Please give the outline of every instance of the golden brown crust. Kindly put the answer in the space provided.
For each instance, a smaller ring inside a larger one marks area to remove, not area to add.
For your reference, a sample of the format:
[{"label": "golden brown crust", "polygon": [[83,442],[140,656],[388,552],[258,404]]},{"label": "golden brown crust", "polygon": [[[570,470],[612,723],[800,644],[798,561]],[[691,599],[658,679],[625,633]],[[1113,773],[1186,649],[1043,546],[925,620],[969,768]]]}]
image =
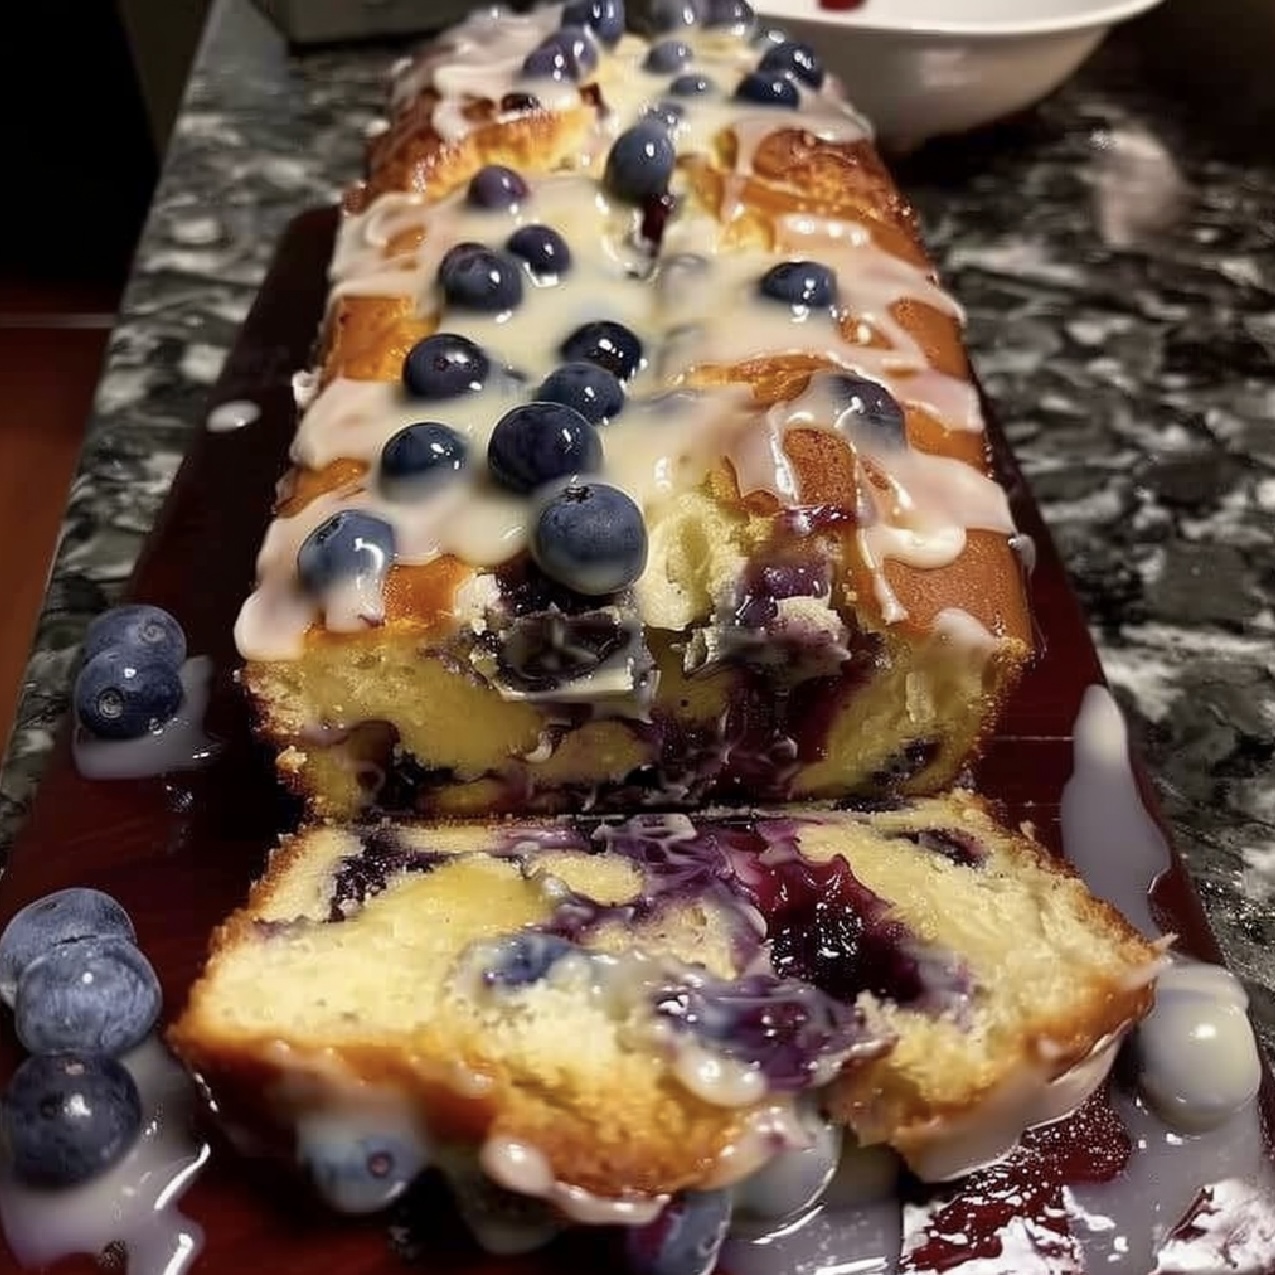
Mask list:
[{"label": "golden brown crust", "polygon": [[[911,210],[868,141],[826,141],[805,130],[780,127],[759,142],[748,178],[731,177],[734,218],[727,235],[772,247],[778,217],[803,212],[866,223],[879,246],[913,264],[928,265]],[[551,171],[569,160],[593,122],[594,108],[586,102],[574,110],[500,116],[492,103],[472,102],[466,111],[488,121],[456,143],[446,143],[430,123],[438,99],[428,90],[369,146],[369,178],[350,202],[355,209],[390,191],[417,191],[442,199],[486,163],[507,163],[533,173]],[[966,609],[996,634],[1031,648],[1032,636],[1018,565],[1003,538],[973,532],[967,550],[948,566],[922,570],[891,560],[886,572],[913,629],[925,630],[946,606]],[[321,377],[396,381],[408,349],[433,329],[433,321],[417,317],[412,298],[345,295],[336,298],[328,323]],[[699,367],[689,375],[694,384],[749,384],[759,406],[792,399],[824,360],[800,355],[752,359],[729,367]],[[855,460],[837,438],[826,436],[789,444],[804,501],[854,507]],[[954,317],[920,301],[902,300],[889,311],[938,371],[964,379],[969,367]],[[906,408],[909,442],[923,451],[954,457],[990,473],[984,437],[974,431],[948,428],[923,409]],[[735,136],[728,128],[719,141],[717,157],[685,156],[680,163],[697,198],[725,218],[727,174],[734,171]],[[296,483],[297,492],[312,496],[339,483],[342,475],[331,466]],[[850,347],[869,336],[871,345],[884,344],[880,335],[847,314],[842,332]],[[851,536],[843,543],[850,570],[865,571]],[[859,590],[860,605],[871,608],[874,591]]]}]

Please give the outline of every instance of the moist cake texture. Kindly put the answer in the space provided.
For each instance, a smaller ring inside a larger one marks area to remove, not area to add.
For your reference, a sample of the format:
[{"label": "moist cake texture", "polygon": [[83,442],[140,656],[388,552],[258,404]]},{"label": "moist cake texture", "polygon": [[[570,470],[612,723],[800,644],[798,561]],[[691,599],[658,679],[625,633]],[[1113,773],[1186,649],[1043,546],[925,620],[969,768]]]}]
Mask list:
[{"label": "moist cake texture", "polygon": [[960,310],[937,283],[906,205],[874,152],[866,126],[814,60],[777,70],[790,49],[743,26],[691,26],[668,37],[603,39],[550,6],[523,15],[479,13],[396,73],[387,127],[369,142],[367,177],[348,193],[331,270],[331,295],[313,370],[297,379],[301,415],[278,505],[236,633],[247,688],[282,775],[322,818],[373,812],[468,814],[772,801],[941,790],[977,750],[1031,651],[1030,625],[1006,496],[990,473],[983,423],[960,340]]},{"label": "moist cake texture", "polygon": [[416,1131],[423,1145],[486,1148],[486,1164],[507,1146],[533,1147],[563,1201],[574,1191],[600,1200],[644,1200],[739,1181],[785,1145],[800,1145],[803,1111],[898,1151],[924,1177],[949,1178],[1004,1153],[1027,1126],[1069,1111],[1103,1080],[1122,1034],[1148,1008],[1162,953],[1029,839],[1002,829],[975,798],[957,795],[868,812],[817,809],[423,826],[381,824],[312,830],[285,842],[246,905],[216,935],[209,962],[169,1040],[209,1087],[224,1118],[251,1127],[291,1157],[313,1118],[391,1111],[393,1128]]}]

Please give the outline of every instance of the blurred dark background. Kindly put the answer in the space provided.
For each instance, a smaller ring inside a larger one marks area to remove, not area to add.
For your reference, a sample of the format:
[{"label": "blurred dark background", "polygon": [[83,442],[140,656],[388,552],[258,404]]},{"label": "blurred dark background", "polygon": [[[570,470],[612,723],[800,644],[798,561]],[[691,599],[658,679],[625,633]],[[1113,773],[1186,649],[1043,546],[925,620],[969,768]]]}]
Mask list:
[{"label": "blurred dark background", "polygon": [[82,285],[101,307],[126,279],[133,247],[152,194],[170,119],[184,82],[206,10],[203,0],[40,0],[5,6],[5,28],[0,35],[0,139],[4,192],[0,207],[0,309],[4,309],[4,285],[21,284],[30,305],[36,306],[39,285]]}]

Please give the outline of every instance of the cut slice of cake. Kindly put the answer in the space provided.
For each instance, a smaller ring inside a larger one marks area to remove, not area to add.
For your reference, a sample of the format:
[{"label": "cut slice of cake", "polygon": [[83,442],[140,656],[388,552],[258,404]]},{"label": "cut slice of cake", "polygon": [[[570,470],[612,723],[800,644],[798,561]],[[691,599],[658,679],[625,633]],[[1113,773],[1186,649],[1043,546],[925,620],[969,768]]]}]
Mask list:
[{"label": "cut slice of cake", "polygon": [[998,826],[978,799],[959,794],[875,811],[801,809],[790,812],[312,830],[284,843],[244,907],[215,936],[207,965],[169,1039],[207,1086],[223,1118],[330,1178],[336,1148],[397,1138],[404,1178],[465,1148],[500,1185],[544,1198],[577,1220],[634,1221],[675,1191],[735,1183],[808,1136],[803,1120],[815,1109],[865,1142],[891,1145],[923,1176],[947,1178],[1001,1155],[1028,1125],[1065,1113],[1102,1082],[1123,1032],[1147,1009],[1162,953],[1031,840]]}]

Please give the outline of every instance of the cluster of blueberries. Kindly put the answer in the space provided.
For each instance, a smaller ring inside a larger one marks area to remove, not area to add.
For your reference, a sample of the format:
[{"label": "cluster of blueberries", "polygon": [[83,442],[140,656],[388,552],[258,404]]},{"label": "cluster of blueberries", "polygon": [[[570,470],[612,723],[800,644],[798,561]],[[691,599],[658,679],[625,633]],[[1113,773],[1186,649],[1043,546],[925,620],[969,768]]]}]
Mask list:
[{"label": "cluster of blueberries", "polygon": [[114,608],[100,615],[90,626],[82,643],[81,666],[74,686],[74,705],[79,722],[90,735],[103,740],[139,739],[163,725],[178,711],[183,699],[181,672],[187,653],[187,641],[178,620],[160,607],[139,604]]},{"label": "cluster of blueberries", "polygon": [[44,896],[17,912],[0,937],[0,997],[12,1008],[17,1036],[30,1056],[17,1068],[0,1100],[0,1124],[8,1169],[16,1180],[32,1187],[56,1189],[78,1185],[107,1170],[127,1153],[142,1126],[142,1104],[137,1084],[119,1057],[143,1042],[152,1030],[161,1008],[161,988],[153,969],[137,947],[135,929],[127,912],[115,899],[94,889],[75,887]]},{"label": "cluster of blueberries", "polygon": [[[649,108],[644,118],[617,138],[608,156],[606,183],[618,196],[639,202],[664,192],[677,156],[669,132],[679,124],[685,111],[679,99],[697,97],[714,91],[717,85],[705,74],[687,69],[695,58],[692,47],[676,35],[694,26],[750,33],[765,47],[756,68],[743,76],[733,90],[735,100],[756,105],[796,109],[800,104],[800,85],[819,90],[826,74],[818,58],[809,45],[784,38],[782,33],[757,29],[754,11],[744,0],[656,0],[650,7],[650,26],[665,37],[652,44],[642,66],[649,73],[674,76],[667,87],[669,95]],[[597,68],[597,41],[610,48],[623,36],[625,14],[622,0],[577,0],[564,6],[560,28],[545,38],[526,58],[521,71],[529,79],[581,80]]]},{"label": "cluster of blueberries", "polygon": [[[625,408],[625,384],[644,364],[642,340],[623,323],[598,319],[575,328],[559,345],[560,365],[541,383],[531,399],[506,413],[492,431],[486,454],[488,477],[500,488],[526,497],[563,481],[566,487],[542,504],[532,532],[531,552],[547,575],[574,591],[597,597],[624,588],[640,575],[646,560],[646,532],[640,509],[626,494],[609,484],[580,480],[602,469],[603,451],[599,430]],[[555,228],[525,223],[509,236],[502,251],[469,241],[452,247],[440,261],[438,281],[445,301],[457,311],[501,313],[521,302],[524,268],[543,283],[572,270],[571,248]],[[395,532],[389,521],[358,509],[335,513],[309,536],[298,553],[298,571],[302,586],[317,596],[341,581],[361,576],[378,579],[396,557]],[[445,423],[425,419],[398,432],[383,446],[379,467],[380,491],[390,501],[416,499],[461,474],[471,462],[467,438]],[[457,332],[438,332],[420,341],[406,355],[401,376],[406,394],[423,403],[442,403],[481,390],[497,372],[483,347]],[[471,205],[490,210],[509,209],[529,197],[523,176],[501,165],[488,165],[472,178],[465,197]]]},{"label": "cluster of blueberries", "polygon": [[[640,575],[646,563],[647,539],[641,509],[619,488],[588,479],[603,467],[603,448],[599,430],[625,408],[624,382],[642,365],[642,342],[630,329],[614,321],[601,320],[583,324],[560,344],[561,364],[540,384],[532,399],[509,410],[493,427],[486,454],[487,478],[500,488],[522,496],[552,492],[539,506],[528,547],[541,569],[560,584],[586,596],[602,596],[624,588]],[[319,596],[336,583],[359,576],[379,578],[394,559],[397,541],[390,522],[361,510],[344,510],[335,514],[308,536],[298,554],[298,574],[304,588]],[[380,492],[391,501],[418,499],[461,475],[472,462],[469,443],[461,433],[440,421],[424,420],[401,429],[383,446],[379,467]],[[443,402],[481,389],[494,372],[485,350],[463,335],[443,332],[418,341],[404,360],[403,381],[408,396],[425,403]]]}]

